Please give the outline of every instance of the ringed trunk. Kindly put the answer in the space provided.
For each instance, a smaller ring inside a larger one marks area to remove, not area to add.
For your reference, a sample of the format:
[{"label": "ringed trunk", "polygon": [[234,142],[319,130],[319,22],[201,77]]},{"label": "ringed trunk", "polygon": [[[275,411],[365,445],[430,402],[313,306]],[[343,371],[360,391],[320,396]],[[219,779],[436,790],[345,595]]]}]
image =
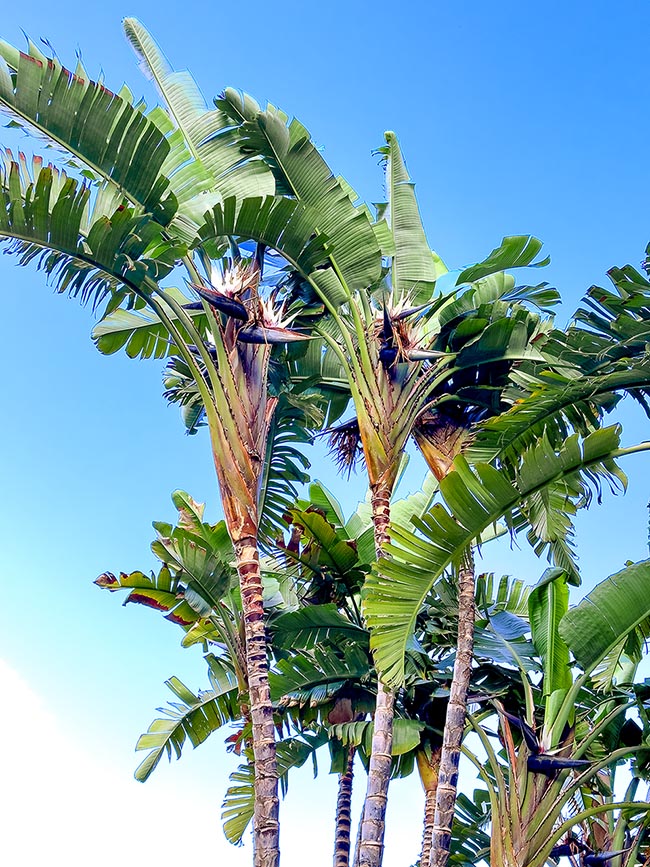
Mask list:
[{"label": "ringed trunk", "polygon": [[246,642],[246,661],[248,677],[252,727],[255,774],[254,837],[254,867],[276,867],[279,863],[279,806],[274,723],[268,678],[267,646],[263,605],[263,593],[257,541],[253,535],[234,541],[236,565],[240,583]]},{"label": "ringed trunk", "polygon": [[461,745],[466,718],[467,696],[471,676],[475,615],[475,581],[473,556],[468,550],[459,569],[459,609],[457,650],[444,729],[438,785],[436,794],[434,827],[432,833],[430,867],[446,867],[449,856],[452,824],[457,793],[458,773]]},{"label": "ringed trunk", "polygon": [[[393,719],[394,715],[394,693],[379,680],[378,685],[371,754],[368,772],[367,790],[362,819],[359,850],[356,867],[380,867],[383,858],[385,823],[385,819],[392,760]],[[371,503],[376,553],[378,558],[383,556],[382,545],[389,540],[388,528],[390,519],[390,487],[386,485],[373,486]]]},{"label": "ringed trunk", "polygon": [[441,753],[439,749],[433,752],[430,761],[423,750],[419,750],[416,756],[418,768],[425,793],[425,799],[422,848],[420,858],[420,867],[428,867],[431,855],[431,848],[435,814],[435,805],[438,782]]},{"label": "ringed trunk", "polygon": [[339,783],[336,812],[336,821],[334,855],[333,863],[335,867],[349,867],[350,858],[351,804],[355,755],[356,751],[354,747],[350,747],[345,774],[339,775]]}]

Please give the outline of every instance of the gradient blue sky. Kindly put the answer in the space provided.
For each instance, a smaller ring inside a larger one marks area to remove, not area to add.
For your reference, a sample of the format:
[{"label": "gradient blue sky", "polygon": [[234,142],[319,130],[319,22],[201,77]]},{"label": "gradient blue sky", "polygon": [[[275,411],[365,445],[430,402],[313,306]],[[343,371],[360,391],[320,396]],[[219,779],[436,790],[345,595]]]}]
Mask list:
[{"label": "gradient blue sky", "polygon": [[[415,181],[430,242],[452,268],[483,258],[505,234],[534,233],[553,257],[542,278],[558,286],[567,302],[558,317],[568,317],[583,291],[614,264],[639,263],[650,234],[647,212],[650,176],[647,166],[650,7],[647,3],[563,2],[413,2],[248,3],[240,7],[186,0],[183,4],[33,2],[5,7],[0,38],[20,44],[23,28],[34,40],[46,36],[68,66],[79,49],[91,74],[104,70],[107,86],[117,90],[125,79],[134,92],[155,98],[121,32],[121,17],[135,15],[152,31],[177,69],[190,67],[208,99],[230,84],[297,115],[323,147],[327,159],[369,202],[382,199],[382,174],[372,150],[382,144],[384,129],[396,130]],[[13,863],[29,866],[65,856],[70,867],[85,864],[90,845],[102,863],[137,864],[147,843],[151,862],[167,863],[198,845],[235,864],[249,864],[250,854],[223,843],[217,815],[232,760],[224,760],[220,735],[173,767],[163,766],[145,787],[130,781],[134,742],[166,697],[163,681],[175,672],[194,688],[205,685],[201,655],[179,649],[179,633],[161,618],[99,591],[91,583],[101,571],[152,567],[151,520],[173,517],[169,493],[179,486],[208,504],[208,515],[218,518],[216,486],[206,436],[186,438],[177,415],[161,398],[160,365],[99,356],[90,342],[91,312],[52,294],[39,274],[0,256],[4,337],[0,351],[4,413],[0,434],[0,582],[0,718],[9,759],[11,805],[2,818]],[[634,458],[626,465],[633,481],[628,495],[580,519],[580,549],[588,585],[647,553],[648,460]],[[315,863],[329,863],[334,779],[314,785],[300,773],[286,803],[283,844],[286,867],[301,864],[300,846],[311,845]],[[421,802],[419,783],[398,782],[389,813],[387,867],[414,860],[418,851]],[[485,566],[535,581],[544,565],[500,542]],[[351,510],[364,488],[332,481],[333,471],[320,455],[313,473],[331,483]],[[648,424],[635,411],[625,409],[626,442],[648,437]],[[0,141],[15,146],[22,140],[3,129]],[[34,833],[44,813],[48,815],[48,833]]]}]

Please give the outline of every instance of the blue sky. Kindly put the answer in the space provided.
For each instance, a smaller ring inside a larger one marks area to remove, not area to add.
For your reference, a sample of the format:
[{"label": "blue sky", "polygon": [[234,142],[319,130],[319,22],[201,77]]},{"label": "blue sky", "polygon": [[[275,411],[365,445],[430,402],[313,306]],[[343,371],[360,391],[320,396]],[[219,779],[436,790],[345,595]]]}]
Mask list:
[{"label": "blue sky", "polygon": [[[368,202],[382,199],[382,175],[372,150],[382,144],[384,129],[397,131],[417,190],[430,242],[451,268],[481,259],[507,234],[532,233],[541,238],[553,259],[542,278],[559,287],[567,303],[558,317],[569,316],[583,291],[614,264],[639,263],[650,236],[647,214],[650,174],[647,168],[650,7],[644,2],[608,3],[435,2],[306,4],[281,0],[271,5],[252,0],[243,8],[187,0],[182,6],[149,2],[95,4],[36,0],[4,9],[0,37],[19,45],[24,29],[34,40],[46,36],[69,65],[79,48],[92,75],[103,69],[108,87],[118,90],[123,80],[153,103],[153,94],[121,32],[121,17],[134,14],[152,31],[177,69],[190,67],[208,99],[230,84],[294,113],[309,128],[330,163]],[[166,697],[163,680],[176,673],[195,688],[204,684],[201,654],[179,649],[179,634],[161,618],[99,591],[91,583],[101,571],[151,567],[151,520],[173,517],[169,493],[180,486],[208,505],[208,515],[218,518],[216,485],[206,436],[186,438],[177,415],[161,398],[160,365],[99,356],[89,340],[92,313],[52,294],[40,275],[0,256],[4,333],[0,351],[4,412],[0,435],[0,586],[1,730],[13,741],[16,782],[8,839],[25,867],[42,862],[39,839],[24,852],[25,821],[40,799],[61,823],[77,815],[91,843],[102,813],[109,817],[102,856],[130,867],[140,860],[132,813],[142,817],[154,856],[167,862],[172,846],[211,845],[234,865],[250,863],[247,850],[234,852],[222,840],[217,816],[231,761],[224,759],[220,735],[173,767],[162,767],[145,787],[130,781],[134,742]],[[647,553],[648,460],[633,458],[626,465],[632,480],[628,496],[580,518],[580,549],[588,585]],[[304,772],[288,794],[283,845],[287,867],[300,863],[300,846],[317,843],[318,863],[329,862],[334,780],[313,786]],[[399,783],[389,814],[387,867],[417,856],[421,803],[419,783]],[[486,566],[535,581],[544,566],[501,543]],[[317,455],[313,474],[329,480],[351,510],[363,491],[363,479],[354,487],[333,479],[330,465]],[[48,853],[65,850],[71,867],[85,863],[84,834],[76,843],[55,836]],[[648,424],[635,411],[625,409],[626,442],[648,437]],[[172,845],[160,820],[162,804],[180,827]],[[21,140],[2,129],[0,141],[16,146]]]}]

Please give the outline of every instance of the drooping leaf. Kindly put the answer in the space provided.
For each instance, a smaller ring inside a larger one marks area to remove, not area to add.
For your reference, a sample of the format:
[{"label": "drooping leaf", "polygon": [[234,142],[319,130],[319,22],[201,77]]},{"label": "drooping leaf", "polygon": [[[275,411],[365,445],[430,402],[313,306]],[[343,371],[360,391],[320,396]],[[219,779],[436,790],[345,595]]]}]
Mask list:
[{"label": "drooping leaf", "polygon": [[[126,99],[113,93],[101,84],[72,73],[61,65],[56,58],[46,58],[31,42],[28,55],[0,40],[0,66],[4,71],[0,75],[0,108],[26,122],[38,132],[70,153],[99,178],[114,185],[133,203],[152,213],[165,225],[173,215],[175,204],[170,200],[162,202],[170,182],[160,172],[169,150],[169,144],[154,124]],[[7,73],[10,68],[15,74],[13,78]]]},{"label": "drooping leaf", "polygon": [[639,624],[650,616],[650,561],[646,560],[629,566],[601,582],[584,598],[580,604],[566,613],[560,622],[559,631],[580,666],[586,671],[590,671],[627,635]]},{"label": "drooping leaf", "polygon": [[354,624],[339,612],[334,604],[307,606],[292,612],[285,613],[274,619],[270,625],[273,645],[280,648],[298,650],[312,650],[318,645],[328,641],[336,643],[350,639],[364,644],[368,641],[367,632]]},{"label": "drooping leaf", "polygon": [[[381,250],[366,208],[356,207],[349,186],[334,176],[303,126],[295,119],[287,126],[288,117],[270,104],[264,112],[251,112],[239,93],[229,88],[217,105],[242,124],[243,146],[247,153],[263,157],[274,172],[278,192],[294,196],[304,206],[310,209],[312,234],[324,235],[329,239],[332,259],[345,282],[344,291],[363,290],[378,281],[381,275]],[[339,281],[332,271],[332,281]]]},{"label": "drooping leaf", "polygon": [[549,257],[533,262],[542,247],[542,242],[532,236],[510,236],[504,238],[500,246],[494,249],[488,257],[482,262],[465,269],[458,277],[457,284],[471,283],[489,275],[515,267],[543,267],[549,263]]},{"label": "drooping leaf", "polygon": [[235,677],[233,676],[223,684],[221,691],[205,691],[196,695],[190,690],[176,677],[171,678],[165,683],[179,701],[157,710],[165,716],[153,721],[146,733],[140,736],[136,745],[136,750],[148,750],[149,754],[135,771],[135,778],[141,782],[146,781],[156,767],[165,752],[171,761],[172,748],[179,759],[187,738],[194,748],[205,741],[212,733],[228,722],[237,720],[240,715]]},{"label": "drooping leaf", "polygon": [[395,525],[391,527],[391,542],[386,548],[387,556],[381,559],[373,573],[367,578],[364,590],[364,607],[377,666],[388,683],[401,684],[404,674],[404,656],[409,638],[413,632],[417,615],[433,585],[446,569],[458,560],[482,531],[499,520],[505,519],[514,531],[521,527],[519,509],[527,498],[564,478],[572,478],[589,467],[618,453],[619,427],[598,430],[580,442],[577,435],[568,438],[557,451],[544,441],[524,453],[513,480],[504,472],[484,464],[470,468],[462,455],[455,459],[454,470],[439,484],[447,509],[439,503],[421,519],[414,519],[413,523],[419,535]]}]

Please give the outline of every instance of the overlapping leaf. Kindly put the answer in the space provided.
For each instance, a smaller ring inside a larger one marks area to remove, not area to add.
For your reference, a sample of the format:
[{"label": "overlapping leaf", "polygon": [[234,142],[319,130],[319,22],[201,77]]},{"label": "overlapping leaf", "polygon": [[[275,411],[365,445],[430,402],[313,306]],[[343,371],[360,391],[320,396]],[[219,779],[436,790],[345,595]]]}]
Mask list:
[{"label": "overlapping leaf", "polygon": [[354,204],[355,197],[347,184],[334,176],[303,126],[295,119],[287,126],[287,116],[269,104],[266,111],[256,113],[243,103],[241,95],[232,89],[227,89],[218,105],[242,125],[243,148],[246,153],[264,157],[275,174],[278,192],[292,196],[309,209],[312,220],[311,229],[313,233],[326,235],[331,245],[331,256],[349,291],[363,290],[378,281],[381,275],[381,250],[367,210]]},{"label": "overlapping leaf", "polygon": [[157,220],[166,225],[176,209],[173,197],[163,201],[169,183],[160,170],[170,150],[169,143],[155,125],[126,99],[113,93],[101,84],[91,81],[81,67],[74,75],[54,58],[47,58],[30,42],[28,55],[4,42],[0,41],[0,107],[69,152],[95,175],[118,188],[134,204],[155,215]]},{"label": "overlapping leaf", "polygon": [[417,615],[427,595],[444,570],[456,562],[483,530],[503,518],[515,530],[518,525],[518,509],[533,494],[618,454],[620,428],[612,427],[593,432],[581,442],[576,434],[570,437],[555,451],[545,439],[524,453],[513,481],[505,472],[485,464],[470,468],[463,456],[456,458],[454,469],[439,485],[446,505],[438,504],[421,519],[414,519],[413,523],[420,536],[398,526],[391,526],[391,543],[386,548],[387,557],[381,559],[372,575],[366,580],[364,606],[377,666],[386,681],[396,685],[402,683],[404,676],[404,657],[408,640],[413,632]]},{"label": "overlapping leaf", "polygon": [[650,616],[650,561],[646,560],[629,566],[598,584],[576,607],[569,610],[560,621],[559,631],[580,666],[587,671],[596,665],[631,631]]},{"label": "overlapping leaf", "polygon": [[171,761],[172,749],[179,759],[187,739],[195,748],[202,743],[215,731],[227,723],[238,719],[240,715],[235,677],[224,679],[220,689],[200,692],[197,696],[176,677],[171,678],[165,683],[180,701],[172,703],[166,708],[157,708],[164,716],[153,721],[146,733],[140,736],[136,745],[136,750],[148,750],[149,754],[135,771],[135,778],[141,782],[146,781],[158,764],[165,752]]},{"label": "overlapping leaf", "polygon": [[59,292],[65,292],[96,305],[110,295],[125,289],[133,296],[139,294],[145,280],[157,281],[168,274],[183,249],[164,241],[161,226],[148,215],[139,215],[130,207],[119,206],[110,216],[101,215],[90,225],[85,224],[90,192],[88,187],[48,166],[42,167],[33,181],[22,174],[18,163],[11,162],[8,173],[0,169],[0,239],[9,242],[8,251],[18,256],[21,266],[33,262],[48,275]]}]

